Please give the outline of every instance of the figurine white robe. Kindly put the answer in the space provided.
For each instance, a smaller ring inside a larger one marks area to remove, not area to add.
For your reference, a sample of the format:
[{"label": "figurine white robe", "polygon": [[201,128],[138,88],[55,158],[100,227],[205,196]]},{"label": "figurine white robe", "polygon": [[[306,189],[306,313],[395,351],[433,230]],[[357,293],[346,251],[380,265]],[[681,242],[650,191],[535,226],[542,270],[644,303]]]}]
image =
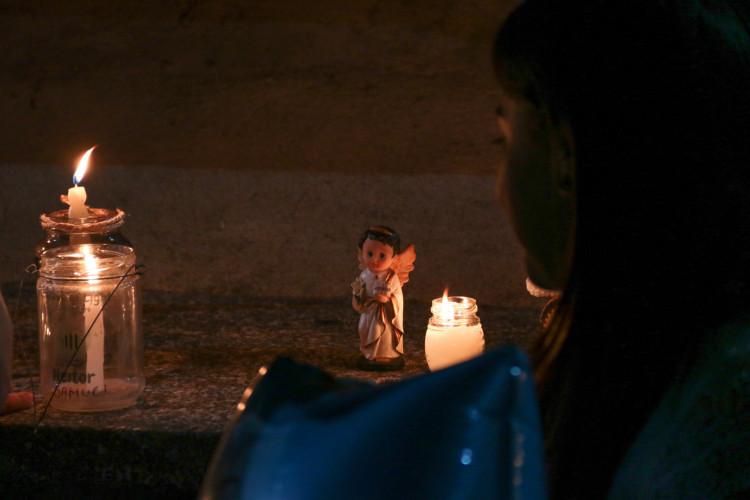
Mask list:
[{"label": "figurine white robe", "polygon": [[[381,357],[396,358],[403,355],[403,295],[400,281],[397,274],[390,270],[375,274],[366,268],[359,276],[359,280],[364,289],[361,314],[359,324],[360,346],[361,351],[365,357],[370,360]],[[375,293],[391,296],[387,303],[381,303],[372,298]]]}]

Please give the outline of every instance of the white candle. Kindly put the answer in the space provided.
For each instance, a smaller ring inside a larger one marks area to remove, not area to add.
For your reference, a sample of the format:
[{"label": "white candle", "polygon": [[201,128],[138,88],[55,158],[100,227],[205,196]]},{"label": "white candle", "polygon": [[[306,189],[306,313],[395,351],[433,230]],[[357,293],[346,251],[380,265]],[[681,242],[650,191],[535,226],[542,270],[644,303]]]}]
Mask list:
[{"label": "white candle", "polygon": [[91,147],[82,157],[74,174],[73,178],[74,186],[68,190],[68,201],[70,206],[68,215],[70,219],[79,219],[88,217],[88,210],[85,204],[87,197],[86,191],[84,187],[78,185],[82,180],[87,168],[90,156],[95,147]]},{"label": "white candle", "polygon": [[427,331],[425,339],[425,350],[427,363],[431,371],[438,370],[467,360],[482,354],[484,347],[484,337],[481,325],[441,327],[429,325]]},{"label": "white candle", "polygon": [[[93,285],[96,281],[90,281],[91,287],[88,293],[84,294],[84,334],[88,331],[86,339],[86,389],[104,391],[104,339],[103,314],[96,318],[103,305],[102,296],[99,291],[99,287]],[[86,269],[90,274],[95,274],[96,262],[89,245],[82,245],[85,261]]]},{"label": "white candle", "polygon": [[88,210],[85,205],[87,195],[84,187],[80,186],[75,186],[68,189],[69,213],[69,219],[79,219],[88,217]]},{"label": "white candle", "polygon": [[479,319],[476,315],[476,303],[474,299],[467,297],[447,297],[447,289],[442,300],[434,299],[432,306],[433,315],[428,324],[425,339],[425,352],[428,365],[431,371],[438,370],[468,360],[483,353],[485,345],[483,331]]}]

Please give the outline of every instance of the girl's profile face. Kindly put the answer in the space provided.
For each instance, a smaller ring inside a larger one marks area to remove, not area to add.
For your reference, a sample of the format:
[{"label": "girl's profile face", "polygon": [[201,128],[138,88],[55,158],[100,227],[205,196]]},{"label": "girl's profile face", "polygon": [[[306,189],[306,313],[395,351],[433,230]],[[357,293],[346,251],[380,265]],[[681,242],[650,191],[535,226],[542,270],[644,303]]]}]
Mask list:
[{"label": "girl's profile face", "polygon": [[496,193],[506,213],[517,238],[522,245],[528,276],[539,287],[554,290],[563,289],[568,276],[570,232],[572,221],[573,193],[564,194],[560,180],[564,172],[572,168],[567,162],[562,133],[550,124],[545,115],[526,101],[519,98],[513,98],[503,93],[496,113],[501,135],[501,155],[496,187]]},{"label": "girl's profile face", "polygon": [[362,255],[362,259],[364,263],[370,271],[377,274],[386,270],[389,268],[393,260],[395,252],[394,248],[382,242],[367,238],[363,243],[361,251]]}]

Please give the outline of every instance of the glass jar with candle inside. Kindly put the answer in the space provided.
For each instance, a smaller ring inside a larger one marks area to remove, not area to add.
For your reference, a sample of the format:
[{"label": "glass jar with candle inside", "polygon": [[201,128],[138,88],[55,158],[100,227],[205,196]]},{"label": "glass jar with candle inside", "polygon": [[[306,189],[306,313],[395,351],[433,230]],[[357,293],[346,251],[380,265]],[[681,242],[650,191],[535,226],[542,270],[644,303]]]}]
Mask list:
[{"label": "glass jar with candle inside", "polygon": [[475,299],[469,297],[453,296],[448,297],[446,292],[442,299],[433,299],[431,309],[432,315],[428,323],[425,339],[425,352],[428,365],[432,372],[470,359],[483,353],[485,344],[483,332],[480,320],[477,314],[477,307]]},{"label": "glass jar with candle inside", "polygon": [[135,252],[131,247],[107,244],[81,244],[55,248],[42,252],[40,275],[37,286],[40,344],[41,392],[54,408],[71,411],[100,411],[122,408],[133,405],[145,386],[143,369],[143,347],[141,325],[141,303]]}]

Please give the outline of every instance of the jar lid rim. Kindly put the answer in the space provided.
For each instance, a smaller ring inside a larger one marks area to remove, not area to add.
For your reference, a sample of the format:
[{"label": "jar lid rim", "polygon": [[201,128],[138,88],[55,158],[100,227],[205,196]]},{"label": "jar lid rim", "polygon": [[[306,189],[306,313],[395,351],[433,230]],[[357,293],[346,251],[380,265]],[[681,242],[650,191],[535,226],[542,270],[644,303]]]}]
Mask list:
[{"label": "jar lid rim", "polygon": [[100,232],[103,230],[112,230],[121,226],[124,222],[125,213],[119,208],[115,210],[108,209],[87,207],[89,216],[83,219],[70,219],[68,215],[68,209],[63,209],[39,216],[42,228],[48,231],[75,232],[73,233],[90,232]]}]

